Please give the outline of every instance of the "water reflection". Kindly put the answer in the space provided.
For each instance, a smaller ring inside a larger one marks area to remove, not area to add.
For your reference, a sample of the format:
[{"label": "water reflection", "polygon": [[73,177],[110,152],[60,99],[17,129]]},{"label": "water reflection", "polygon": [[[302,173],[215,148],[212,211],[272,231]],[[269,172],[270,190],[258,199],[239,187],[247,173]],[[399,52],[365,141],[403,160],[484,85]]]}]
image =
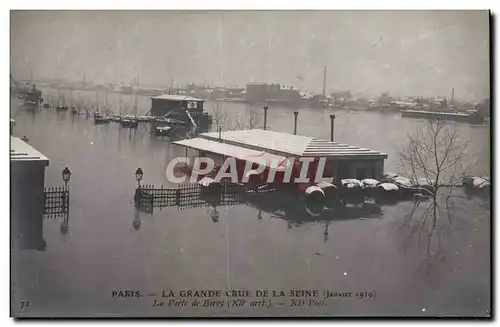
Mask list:
[{"label": "water reflection", "polygon": [[[472,224],[471,218],[482,213],[487,213],[490,209],[490,202],[488,194],[483,194],[479,197],[480,201],[475,201],[473,208],[466,205],[466,199],[472,197],[472,194],[456,189],[451,188],[441,192],[434,198],[429,201],[425,202],[420,198],[415,199],[410,210],[403,220],[397,231],[404,232],[402,248],[405,252],[415,250],[422,255],[418,270],[425,274],[429,274],[438,264],[444,262],[449,256],[447,249],[455,233],[466,226]],[[469,217],[467,211],[472,213]]]},{"label": "water reflection", "polygon": [[219,222],[219,213],[216,207],[214,206],[211,211],[210,216],[212,220],[214,223]]},{"label": "water reflection", "polygon": [[134,229],[134,230],[138,231],[140,229],[141,225],[141,221],[138,209],[134,209],[134,219],[132,225]]},{"label": "water reflection", "polygon": [[64,235],[68,234],[69,228],[68,216],[66,216],[61,223],[60,228],[60,232]]}]

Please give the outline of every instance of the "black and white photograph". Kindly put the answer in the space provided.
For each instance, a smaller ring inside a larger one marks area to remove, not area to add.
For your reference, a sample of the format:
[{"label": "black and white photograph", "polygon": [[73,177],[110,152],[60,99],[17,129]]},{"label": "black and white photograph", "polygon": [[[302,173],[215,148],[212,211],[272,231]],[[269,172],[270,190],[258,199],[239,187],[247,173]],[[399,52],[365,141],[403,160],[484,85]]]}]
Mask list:
[{"label": "black and white photograph", "polygon": [[492,318],[492,120],[492,12],[485,10],[42,10],[10,9],[10,170],[10,317],[15,318],[204,318],[363,317]]}]

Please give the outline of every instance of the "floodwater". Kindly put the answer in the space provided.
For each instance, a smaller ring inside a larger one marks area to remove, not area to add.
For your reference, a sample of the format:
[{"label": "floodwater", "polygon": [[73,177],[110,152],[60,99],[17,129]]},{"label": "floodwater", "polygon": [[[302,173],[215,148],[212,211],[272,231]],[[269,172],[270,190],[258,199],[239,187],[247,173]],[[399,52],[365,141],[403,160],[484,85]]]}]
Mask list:
[{"label": "floodwater", "polygon": [[[269,316],[314,315],[355,316],[359,315],[464,316],[485,316],[490,308],[491,295],[490,290],[490,199],[485,197],[467,196],[460,190],[455,191],[454,205],[440,218],[436,228],[431,234],[428,223],[411,236],[406,224],[414,203],[409,202],[380,206],[369,212],[312,217],[296,214],[291,210],[260,210],[252,205],[218,207],[219,221],[212,221],[213,207],[180,210],[174,206],[156,210],[151,214],[135,211],[133,203],[136,167],[144,170],[143,183],[168,185],[163,171],[170,157],[184,153],[164,139],[151,138],[146,123],[136,131],[119,128],[118,124],[94,125],[92,119],[43,108],[35,114],[18,108],[22,100],[11,99],[11,115],[16,121],[14,136],[27,135],[29,143],[51,159],[46,172],[46,185],[62,185],[61,172],[66,165],[71,169],[69,232],[62,235],[59,229],[61,219],[45,219],[44,226],[45,251],[13,251],[12,314],[31,316],[212,316],[223,315]],[[249,301],[241,307],[168,307],[168,297],[163,306],[154,307],[153,303],[164,290],[210,290],[263,290],[274,291],[310,290],[342,292],[352,292],[352,297],[328,299],[321,305],[309,305],[310,296],[304,305],[292,307],[290,297],[274,298],[272,308],[253,307]],[[398,171],[397,145],[420,122],[391,114],[337,111],[335,123],[335,137],[337,141],[388,152],[385,171]],[[471,140],[470,152],[478,161],[475,172],[481,176],[489,173],[489,126],[471,126],[464,124],[460,136]],[[298,134],[329,139],[331,111],[299,109]],[[267,128],[277,131],[293,132],[293,116],[288,108],[269,108]],[[113,291],[140,291],[142,298],[112,298]],[[245,105],[225,103],[228,116],[244,112]],[[148,98],[139,98],[139,114],[144,114],[149,108]],[[372,293],[372,298],[356,299],[356,292]],[[118,95],[110,94],[107,100],[116,106]],[[93,100],[95,93],[80,92],[80,96]],[[423,246],[428,240],[432,245],[432,254]],[[20,309],[20,301],[29,301],[29,306]],[[141,223],[137,230],[132,223],[139,218]],[[414,216],[422,215],[423,207]]]}]

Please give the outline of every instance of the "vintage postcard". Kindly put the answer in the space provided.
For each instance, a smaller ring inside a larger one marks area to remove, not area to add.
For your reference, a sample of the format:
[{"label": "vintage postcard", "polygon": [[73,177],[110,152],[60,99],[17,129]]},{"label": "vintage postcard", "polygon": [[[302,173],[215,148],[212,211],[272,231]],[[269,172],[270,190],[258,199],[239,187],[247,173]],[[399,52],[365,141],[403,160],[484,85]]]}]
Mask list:
[{"label": "vintage postcard", "polygon": [[491,239],[490,11],[353,11],[315,10],[233,11],[216,10],[40,11],[14,10],[10,12],[10,186],[11,317],[17,317],[421,317],[491,317]]}]

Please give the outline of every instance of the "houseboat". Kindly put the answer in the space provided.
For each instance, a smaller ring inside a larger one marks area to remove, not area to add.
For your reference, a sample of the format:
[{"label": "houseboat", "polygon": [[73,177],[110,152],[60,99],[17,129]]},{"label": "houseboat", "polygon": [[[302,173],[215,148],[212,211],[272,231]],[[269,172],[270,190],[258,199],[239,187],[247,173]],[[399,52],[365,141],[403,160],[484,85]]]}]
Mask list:
[{"label": "houseboat", "polygon": [[202,129],[205,129],[212,124],[212,116],[205,112],[204,111],[204,100],[185,95],[163,95],[151,97],[151,105],[150,116],[156,118],[152,122],[152,129],[167,125],[160,119],[166,116],[179,122],[179,121],[189,126],[198,127]]},{"label": "houseboat", "polygon": [[401,116],[410,118],[431,119],[440,119],[447,120],[451,121],[464,122],[472,124],[481,124],[485,122],[485,118],[478,111],[472,110],[465,113],[446,112],[436,111],[405,110],[401,110]]},{"label": "houseboat", "polygon": [[94,114],[94,123],[97,124],[106,124],[110,122],[111,121],[111,117],[103,115],[102,113],[96,112]]},{"label": "houseboat", "polygon": [[111,121],[111,117],[108,115],[104,115],[104,114],[100,112],[98,98],[96,93],[96,110],[93,115],[95,125],[96,124],[107,124]]},{"label": "houseboat", "polygon": [[127,115],[122,118],[120,122],[121,126],[125,128],[137,128],[138,126],[138,121],[136,117],[134,116]]},{"label": "houseboat", "polygon": [[158,136],[169,136],[174,133],[179,133],[190,128],[190,123],[185,121],[171,118],[167,116],[165,117],[157,118],[153,121],[152,133]]},{"label": "houseboat", "polygon": [[29,109],[38,109],[42,101],[42,93],[40,90],[36,89],[35,85],[33,83],[32,88],[32,89],[27,92],[25,96],[24,101],[23,107]]},{"label": "houseboat", "polygon": [[[250,130],[203,133],[195,138],[173,142],[173,144],[186,148],[195,151],[195,156],[211,158],[215,163],[213,171],[206,176],[211,177],[216,176],[226,158],[235,158],[237,167],[238,183],[245,183],[243,177],[246,172],[247,162],[252,163],[251,170],[265,163],[265,169],[253,177],[253,183],[262,185],[270,183],[278,187],[289,189],[297,189],[303,192],[314,193],[326,185],[332,188],[341,187],[341,179],[355,178],[359,180],[368,178],[381,179],[383,175],[384,164],[387,154],[381,152],[340,143],[317,139],[310,137],[257,129]],[[325,158],[325,166],[320,177],[330,182],[323,185],[316,185],[316,175],[319,170],[320,158]],[[302,166],[306,160],[310,161],[305,172],[309,182],[303,182],[297,178],[301,177]],[[268,182],[269,174],[273,174],[272,182]]]}]

